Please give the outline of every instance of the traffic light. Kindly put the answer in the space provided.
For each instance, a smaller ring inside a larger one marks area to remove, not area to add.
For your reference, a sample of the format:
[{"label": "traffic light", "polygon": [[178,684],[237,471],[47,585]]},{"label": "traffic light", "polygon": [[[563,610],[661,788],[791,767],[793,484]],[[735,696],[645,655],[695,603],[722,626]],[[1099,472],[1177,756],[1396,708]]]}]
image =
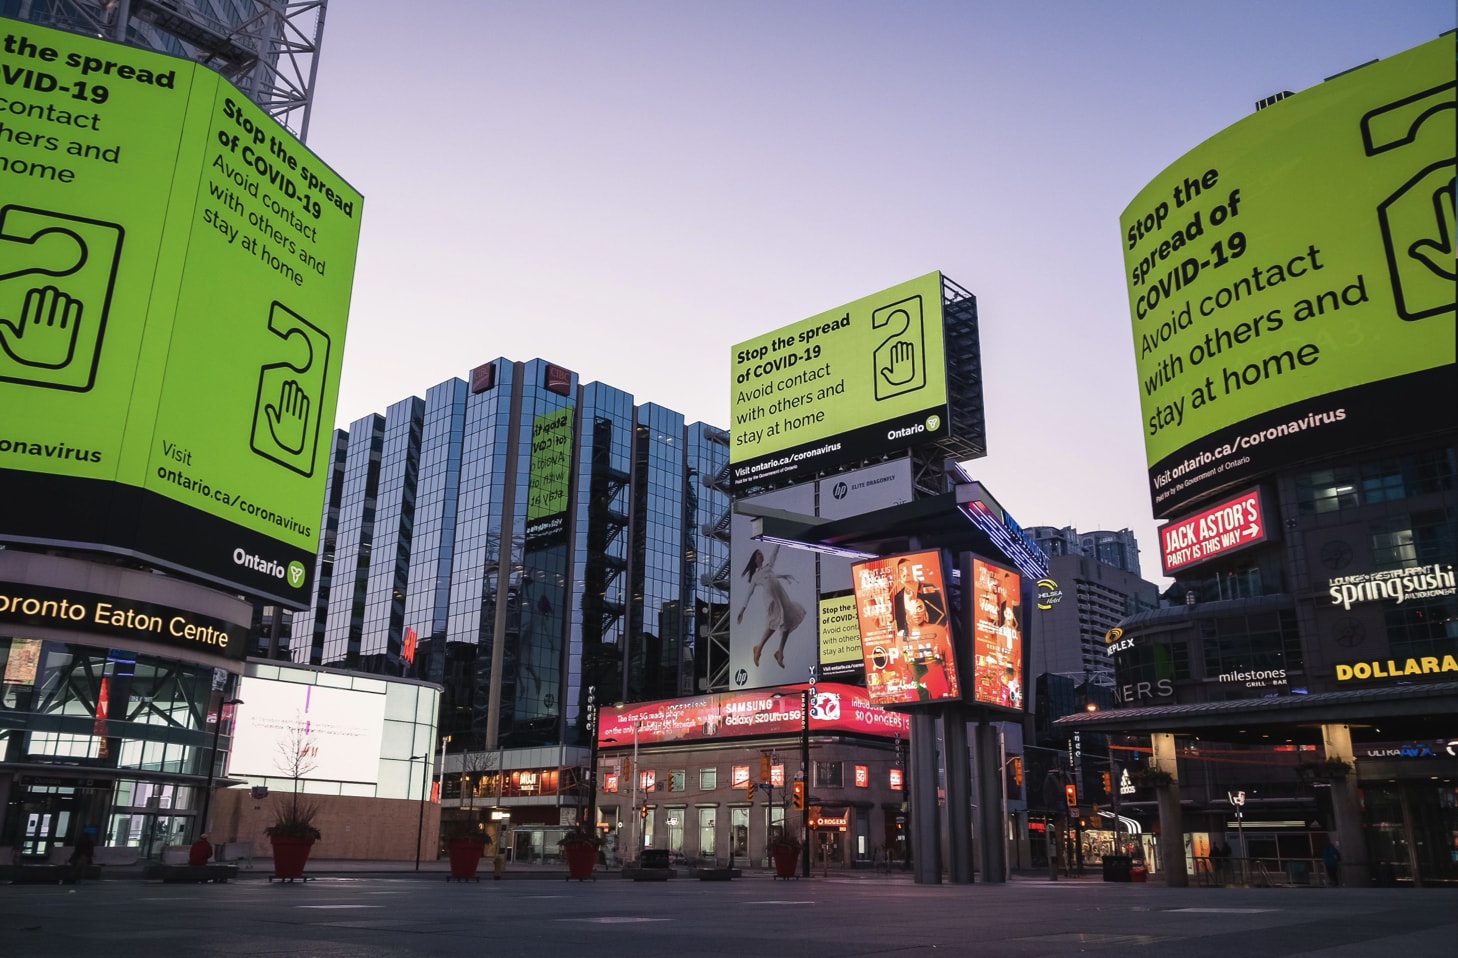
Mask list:
[{"label": "traffic light", "polygon": [[746,798],[752,801],[755,795],[756,787],[756,783],[751,779],[746,779],[745,783],[746,789]]},{"label": "traffic light", "polygon": [[1076,785],[1072,783],[1067,783],[1064,787],[1066,805],[1071,808],[1078,806],[1078,802]]},{"label": "traffic light", "polygon": [[1103,792],[1106,795],[1112,795],[1111,778],[1111,773],[1108,771],[1104,771],[1100,773]]},{"label": "traffic light", "polygon": [[1011,760],[1012,781],[1015,786],[1020,787],[1023,785],[1023,766],[1021,757],[1013,757]]},{"label": "traffic light", "polygon": [[639,810],[641,819],[646,819],[648,816],[649,808],[647,804],[643,804]]},{"label": "traffic light", "polygon": [[797,810],[803,810],[805,807],[805,790],[803,781],[795,781],[793,784],[793,807]]},{"label": "traffic light", "polygon": [[770,757],[766,754],[760,755],[759,781],[766,783],[771,782],[771,762]]}]

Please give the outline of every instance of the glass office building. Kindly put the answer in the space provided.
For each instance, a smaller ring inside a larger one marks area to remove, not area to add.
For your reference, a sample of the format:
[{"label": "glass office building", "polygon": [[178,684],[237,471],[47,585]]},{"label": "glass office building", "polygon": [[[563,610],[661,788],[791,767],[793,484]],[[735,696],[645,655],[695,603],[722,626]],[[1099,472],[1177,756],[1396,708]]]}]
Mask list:
[{"label": "glass office building", "polygon": [[[700,686],[696,639],[715,616],[722,617],[727,594],[713,584],[728,556],[727,541],[714,530],[729,506],[722,482],[728,434],[605,384],[579,382],[575,373],[548,362],[496,360],[389,407],[337,432],[324,510],[317,587],[310,609],[294,616],[286,643],[294,662],[427,680],[442,685],[441,734],[449,737],[447,769],[462,771],[460,753],[489,754],[477,772],[508,771],[489,791],[477,780],[470,788],[507,806],[521,803],[514,820],[554,824],[583,804],[588,690],[603,704],[692,694]],[[521,791],[523,782],[555,782],[554,788]]]}]

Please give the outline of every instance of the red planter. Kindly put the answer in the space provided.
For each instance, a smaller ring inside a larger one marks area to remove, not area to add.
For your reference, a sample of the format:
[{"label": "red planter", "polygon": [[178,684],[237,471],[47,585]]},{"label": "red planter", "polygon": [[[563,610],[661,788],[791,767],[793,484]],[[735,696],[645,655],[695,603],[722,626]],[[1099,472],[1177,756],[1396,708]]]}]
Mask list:
[{"label": "red planter", "polygon": [[563,855],[568,865],[569,879],[584,880],[591,878],[596,861],[597,849],[595,845],[587,844],[570,844],[562,846]]},{"label": "red planter", "polygon": [[775,866],[775,877],[787,879],[796,877],[797,869],[801,857],[799,849],[786,846],[775,846],[770,849]]},{"label": "red planter", "polygon": [[289,836],[270,836],[274,860],[274,878],[293,879],[302,877],[314,840],[309,838],[304,838]]},{"label": "red planter", "polygon": [[448,845],[448,850],[450,869],[450,878],[464,880],[476,878],[485,843],[472,840],[451,840]]}]

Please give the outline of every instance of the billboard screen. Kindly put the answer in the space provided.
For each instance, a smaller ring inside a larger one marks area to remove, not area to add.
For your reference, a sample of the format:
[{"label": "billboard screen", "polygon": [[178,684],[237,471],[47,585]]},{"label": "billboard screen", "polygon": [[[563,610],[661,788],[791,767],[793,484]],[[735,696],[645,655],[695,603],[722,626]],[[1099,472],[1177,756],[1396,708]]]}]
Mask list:
[{"label": "billboard screen", "polygon": [[384,727],[386,695],[357,690],[245,677],[241,684],[234,716],[234,739],[228,761],[228,774],[238,776],[292,778],[296,768],[302,780],[377,783]]},{"label": "billboard screen", "polygon": [[[600,715],[598,744],[620,748],[633,744],[635,733],[640,746],[667,742],[800,733],[802,725],[802,693],[807,684],[802,683],[773,689],[718,694],[602,708]],[[836,731],[889,737],[910,735],[908,717],[873,706],[865,690],[849,685],[823,682],[816,684],[809,721],[810,732]]]},{"label": "billboard screen", "polygon": [[737,488],[761,481],[802,478],[820,470],[945,438],[948,432],[941,273],[934,272],[736,345],[731,352],[731,478]]},{"label": "billboard screen", "polygon": [[1159,529],[1163,570],[1166,575],[1172,575],[1176,570],[1268,540],[1268,529],[1259,490],[1254,489],[1164,526]]},{"label": "billboard screen", "polygon": [[869,700],[878,705],[902,705],[957,700],[961,694],[947,591],[940,552],[924,551],[855,563],[852,572]]},{"label": "billboard screen", "polygon": [[1400,439],[1441,429],[1455,393],[1455,307],[1452,244],[1455,160],[1453,41],[1449,36],[1354,70],[1277,102],[1216,134],[1172,164],[1139,194],[1120,217],[1151,496],[1156,517],[1168,516],[1194,500],[1331,448]]},{"label": "billboard screen", "polygon": [[972,563],[972,631],[974,660],[972,700],[981,704],[1017,710],[1023,709],[1023,619],[1021,605],[1021,576],[1015,571],[974,556]]},{"label": "billboard screen", "polygon": [[819,676],[839,679],[858,683],[863,678],[863,665],[859,625],[854,595],[822,598],[819,602]]},{"label": "billboard screen", "polygon": [[[734,613],[730,620],[730,665],[732,686],[737,689],[773,686],[809,678],[809,669],[818,663],[816,606],[817,600],[816,553],[751,539],[751,518],[736,511],[731,518],[730,562],[731,566],[730,600]],[[814,484],[801,484],[742,500],[751,503],[811,516],[814,511]]]},{"label": "billboard screen", "polygon": [[0,442],[0,498],[29,506],[0,513],[0,539],[85,545],[139,556],[299,608],[311,590],[327,459],[359,229],[362,197],[305,147],[219,76],[193,62],[3,19],[8,38],[0,60],[8,76],[28,78],[6,102],[0,158],[9,174],[0,204],[0,406],[27,412],[8,421]]}]

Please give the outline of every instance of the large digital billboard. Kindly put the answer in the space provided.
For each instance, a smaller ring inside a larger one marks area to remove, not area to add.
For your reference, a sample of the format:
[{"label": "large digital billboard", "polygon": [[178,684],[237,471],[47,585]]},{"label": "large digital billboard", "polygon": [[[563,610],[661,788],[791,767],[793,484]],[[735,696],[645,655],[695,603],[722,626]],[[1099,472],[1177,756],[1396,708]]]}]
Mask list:
[{"label": "large digital billboard", "polygon": [[374,783],[378,781],[387,695],[358,690],[246,677],[242,681],[234,715],[233,742],[228,761],[228,774],[238,776],[288,778],[318,781]]},{"label": "large digital billboard", "polygon": [[981,704],[1017,710],[1024,708],[1023,665],[1023,622],[1020,575],[1011,569],[974,557],[972,561],[971,606],[973,659],[972,700]]},{"label": "large digital billboard", "polygon": [[9,85],[0,106],[0,174],[0,406],[13,411],[0,431],[0,499],[26,506],[0,511],[0,539],[84,545],[143,557],[298,608],[310,593],[362,203],[360,195],[273,120],[217,75],[190,61],[1,19],[0,61]]},{"label": "large digital billboard", "polygon": [[1136,197],[1120,218],[1151,496],[1157,518],[1170,515],[1191,501],[1332,448],[1400,439],[1450,427],[1456,390],[1454,262],[1455,86],[1451,35],[1349,72],[1270,105],[1217,134],[1174,162]]},{"label": "large digital billboard", "polygon": [[962,696],[959,678],[952,619],[941,556],[938,551],[924,551],[869,560],[855,564],[852,571],[867,690],[872,703],[879,705],[905,705],[956,700]]},{"label": "large digital billboard", "polygon": [[737,488],[765,481],[798,478],[864,458],[935,441],[948,435],[947,400],[941,273],[934,272],[733,346],[731,357],[731,479]]}]

